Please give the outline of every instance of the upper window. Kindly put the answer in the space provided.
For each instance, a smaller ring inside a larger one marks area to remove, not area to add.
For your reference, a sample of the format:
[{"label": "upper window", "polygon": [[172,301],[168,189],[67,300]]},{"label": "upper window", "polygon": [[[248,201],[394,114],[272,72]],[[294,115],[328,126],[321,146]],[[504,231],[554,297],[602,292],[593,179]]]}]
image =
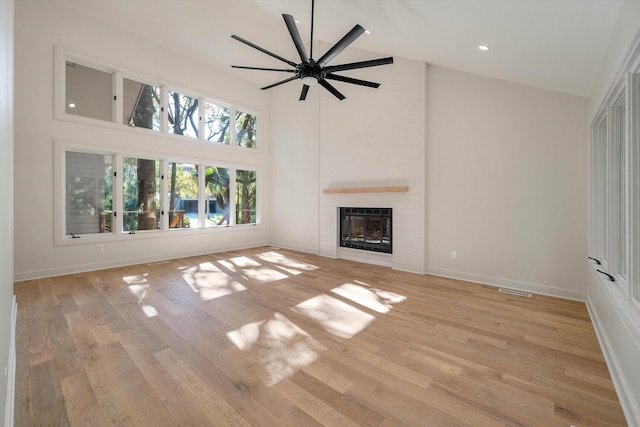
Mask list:
[{"label": "upper window", "polygon": [[174,91],[170,91],[168,95],[168,131],[172,134],[183,135],[194,138],[198,137],[198,126],[199,121],[198,108],[198,99],[191,96],[184,95]]},{"label": "upper window", "polygon": [[210,102],[205,102],[205,108],[204,125],[205,123],[204,136],[205,140],[227,144],[230,144],[230,112],[229,108]]},{"label": "upper window", "polygon": [[78,64],[74,62],[65,61],[65,112],[69,114],[97,119],[107,121],[113,121],[114,115],[114,84],[113,73]]},{"label": "upper window", "polygon": [[216,142],[226,145],[254,149],[258,147],[258,118],[256,114],[210,100],[209,96],[193,93],[184,93],[166,86],[150,83],[147,79],[134,77],[128,72],[113,69],[81,59],[72,54],[57,50],[56,55],[57,71],[55,88],[56,100],[55,107],[56,117],[86,122],[81,117],[108,122],[122,124],[126,126],[179,135],[196,140]]},{"label": "upper window", "polygon": [[160,123],[161,119],[160,112],[160,98],[161,96],[160,87],[143,83],[127,78],[123,78],[123,123],[131,127],[136,127],[150,129],[156,131],[160,131]]},{"label": "upper window", "polygon": [[256,148],[256,116],[248,113],[237,111],[235,121],[236,129],[236,145],[248,148]]}]

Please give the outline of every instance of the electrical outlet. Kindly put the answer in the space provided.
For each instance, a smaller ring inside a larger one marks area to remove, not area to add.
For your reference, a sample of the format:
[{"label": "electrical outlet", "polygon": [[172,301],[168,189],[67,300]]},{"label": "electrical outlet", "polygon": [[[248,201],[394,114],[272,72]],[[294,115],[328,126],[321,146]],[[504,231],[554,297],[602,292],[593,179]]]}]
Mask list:
[{"label": "electrical outlet", "polygon": [[455,261],[457,260],[457,252],[455,251],[451,251],[450,254],[450,260]]},{"label": "electrical outlet", "polygon": [[97,244],[96,248],[96,252],[99,253],[103,253],[104,251],[104,245],[102,244]]}]

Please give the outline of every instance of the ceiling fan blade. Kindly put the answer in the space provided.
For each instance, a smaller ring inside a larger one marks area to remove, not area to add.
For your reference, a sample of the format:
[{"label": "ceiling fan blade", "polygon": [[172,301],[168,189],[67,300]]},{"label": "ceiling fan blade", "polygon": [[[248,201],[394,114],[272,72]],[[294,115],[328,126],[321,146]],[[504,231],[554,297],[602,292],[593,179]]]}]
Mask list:
[{"label": "ceiling fan blade", "polygon": [[393,63],[393,57],[386,57],[377,59],[345,64],[336,65],[332,66],[327,66],[324,70],[328,73],[339,71],[349,70],[370,67],[391,64]]},{"label": "ceiling fan blade", "polygon": [[332,59],[340,53],[361,35],[366,31],[361,25],[356,25],[340,40],[329,49],[317,62],[321,67],[325,67]]},{"label": "ceiling fan blade", "polygon": [[231,37],[245,44],[266,54],[286,63],[296,68],[297,64],[265,49],[255,44],[236,35],[232,35]]},{"label": "ceiling fan blade", "polygon": [[326,74],[324,79],[329,79],[344,82],[368,87],[377,88],[381,85],[378,83],[357,79],[352,78],[344,76],[331,74]]},{"label": "ceiling fan blade", "polygon": [[309,57],[308,57],[301,37],[299,33],[294,19],[292,15],[284,14],[283,13],[283,17],[292,39],[300,57],[302,62],[308,65],[309,61]]},{"label": "ceiling fan blade", "polygon": [[299,78],[298,76],[293,76],[293,77],[283,80],[267,86],[260,88],[263,90],[264,90],[283,84]]},{"label": "ceiling fan blade", "polygon": [[296,71],[292,69],[284,69],[264,68],[260,67],[242,66],[233,65],[230,67],[235,68],[241,69],[258,70],[268,71],[285,72],[289,72],[293,73]]},{"label": "ceiling fan blade", "polygon": [[344,100],[345,96],[341,93],[334,87],[328,82],[323,79],[318,81],[318,83],[330,92],[340,100]]},{"label": "ceiling fan blade", "polygon": [[306,98],[309,88],[309,86],[304,84],[300,95],[299,101],[304,101]]}]

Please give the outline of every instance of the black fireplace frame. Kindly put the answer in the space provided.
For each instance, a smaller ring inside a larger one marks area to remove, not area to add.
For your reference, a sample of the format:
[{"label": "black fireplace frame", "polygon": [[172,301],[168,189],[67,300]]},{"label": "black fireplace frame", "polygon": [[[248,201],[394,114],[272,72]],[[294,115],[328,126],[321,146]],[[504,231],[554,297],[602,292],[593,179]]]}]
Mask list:
[{"label": "black fireplace frame", "polygon": [[[340,247],[364,250],[382,253],[393,254],[393,221],[392,208],[377,208],[355,207],[339,207],[339,233],[338,238]],[[380,219],[380,229],[383,228],[382,221],[387,221],[385,227],[388,231],[389,238],[386,244],[381,232],[379,241],[376,242],[364,237],[359,240],[355,240],[351,234],[351,222],[353,217],[360,217],[364,218],[364,223],[363,236],[367,235],[366,225],[368,219]],[[347,220],[349,225],[349,230],[344,230]]]}]

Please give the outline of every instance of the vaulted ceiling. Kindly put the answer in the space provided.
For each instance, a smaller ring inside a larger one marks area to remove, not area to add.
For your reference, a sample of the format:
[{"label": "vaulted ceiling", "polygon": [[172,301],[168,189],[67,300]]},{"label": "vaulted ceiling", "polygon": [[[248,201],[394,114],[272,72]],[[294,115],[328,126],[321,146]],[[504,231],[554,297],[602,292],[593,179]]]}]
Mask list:
[{"label": "vaulted ceiling", "polygon": [[[621,9],[623,0],[315,0],[314,42],[322,41],[325,49],[338,40],[357,23],[371,32],[361,36],[350,46],[372,52],[371,59],[383,56],[403,57],[449,68],[584,96],[588,96]],[[281,68],[285,64],[231,38],[232,33],[238,35],[295,62],[299,59],[282,17],[282,13],[292,14],[299,22],[298,27],[308,50],[311,15],[311,0],[55,0],[81,12],[210,64],[224,68],[260,85],[266,85],[282,79],[283,75],[273,72],[230,69],[231,64]],[[477,48],[482,43],[491,49],[485,53]],[[339,55],[331,64],[341,63]]]}]

